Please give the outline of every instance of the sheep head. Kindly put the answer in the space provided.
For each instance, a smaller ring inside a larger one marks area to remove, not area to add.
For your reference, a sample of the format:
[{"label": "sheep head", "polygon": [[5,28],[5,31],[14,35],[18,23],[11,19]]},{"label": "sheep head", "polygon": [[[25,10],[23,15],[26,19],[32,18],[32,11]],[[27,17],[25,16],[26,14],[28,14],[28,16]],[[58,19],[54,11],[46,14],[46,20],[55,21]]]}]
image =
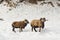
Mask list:
[{"label": "sheep head", "polygon": [[47,21],[46,18],[40,18],[40,21],[44,22]]},{"label": "sheep head", "polygon": [[29,22],[26,18],[24,21],[27,25]]}]

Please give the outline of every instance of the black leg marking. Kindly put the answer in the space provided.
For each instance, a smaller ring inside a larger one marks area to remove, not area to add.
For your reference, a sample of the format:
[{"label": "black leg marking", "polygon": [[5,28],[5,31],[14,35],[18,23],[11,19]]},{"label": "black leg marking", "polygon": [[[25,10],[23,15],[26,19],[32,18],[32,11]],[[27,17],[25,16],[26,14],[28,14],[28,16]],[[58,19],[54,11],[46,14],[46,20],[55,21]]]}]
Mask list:
[{"label": "black leg marking", "polygon": [[41,32],[41,27],[39,27],[39,32]]},{"label": "black leg marking", "polygon": [[12,30],[12,31],[16,32],[14,26]]},{"label": "black leg marking", "polygon": [[44,29],[44,26],[42,26],[42,29]]},{"label": "black leg marking", "polygon": [[34,27],[35,32],[37,32],[37,31]]},{"label": "black leg marking", "polygon": [[33,28],[32,26],[32,30],[33,32]]}]

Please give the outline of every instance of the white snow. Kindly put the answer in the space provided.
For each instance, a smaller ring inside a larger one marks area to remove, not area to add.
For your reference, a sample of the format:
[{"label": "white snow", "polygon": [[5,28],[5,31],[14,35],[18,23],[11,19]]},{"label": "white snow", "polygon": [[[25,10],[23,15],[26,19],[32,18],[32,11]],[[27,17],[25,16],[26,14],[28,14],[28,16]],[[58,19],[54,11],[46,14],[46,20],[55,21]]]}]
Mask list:
[{"label": "white snow", "polygon": [[[46,4],[42,6],[42,5],[29,4],[31,5],[22,3],[18,4],[21,6],[17,6],[16,10],[14,7],[11,11],[9,11],[9,8],[5,6],[2,5],[4,4],[0,4],[0,18],[3,18],[4,20],[5,21],[0,21],[0,40],[60,40],[60,7],[59,7],[56,5],[55,5],[56,3],[56,1],[53,1],[54,5],[56,6],[54,7],[53,7],[50,5]],[[24,32],[19,32],[19,29],[16,29],[16,33],[12,31],[12,25],[11,27],[12,22],[16,21],[25,20],[23,19],[28,19],[30,23],[32,21],[30,20],[36,19],[40,19],[41,17],[45,17],[48,21],[45,22],[45,29],[44,29],[40,32],[33,32],[31,31],[31,27],[29,23],[27,26],[23,31]]]}]

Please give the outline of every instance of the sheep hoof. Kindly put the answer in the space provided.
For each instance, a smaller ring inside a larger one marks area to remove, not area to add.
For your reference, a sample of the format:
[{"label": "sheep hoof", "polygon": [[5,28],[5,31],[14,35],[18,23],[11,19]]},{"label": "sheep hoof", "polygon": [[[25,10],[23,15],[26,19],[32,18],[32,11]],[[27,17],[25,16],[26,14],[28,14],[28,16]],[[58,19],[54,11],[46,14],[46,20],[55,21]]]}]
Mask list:
[{"label": "sheep hoof", "polygon": [[40,30],[39,32],[41,32]]},{"label": "sheep hoof", "polygon": [[36,30],[35,32],[37,32]]},{"label": "sheep hoof", "polygon": [[12,31],[15,32],[16,34],[16,31]]},{"label": "sheep hoof", "polygon": [[37,32],[36,29],[35,32]]}]

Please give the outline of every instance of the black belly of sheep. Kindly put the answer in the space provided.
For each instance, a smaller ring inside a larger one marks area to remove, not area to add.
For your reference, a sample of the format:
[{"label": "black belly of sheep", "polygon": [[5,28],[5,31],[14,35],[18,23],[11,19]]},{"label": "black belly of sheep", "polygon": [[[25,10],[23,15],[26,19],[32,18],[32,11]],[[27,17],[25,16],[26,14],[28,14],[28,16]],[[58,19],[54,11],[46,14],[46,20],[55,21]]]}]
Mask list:
[{"label": "black belly of sheep", "polygon": [[39,28],[39,32],[42,31],[40,30],[44,28],[44,22],[47,20],[44,18],[39,19],[41,20],[32,20],[31,22],[32,32],[34,28],[35,31],[36,33],[37,31],[35,28]]},{"label": "black belly of sheep", "polygon": [[13,27],[12,31],[16,32],[15,29],[15,28],[19,28],[20,30],[19,29],[20,32],[24,30],[21,29],[24,29],[27,25],[29,22],[26,18],[24,21],[16,21],[12,23],[12,27]]}]

